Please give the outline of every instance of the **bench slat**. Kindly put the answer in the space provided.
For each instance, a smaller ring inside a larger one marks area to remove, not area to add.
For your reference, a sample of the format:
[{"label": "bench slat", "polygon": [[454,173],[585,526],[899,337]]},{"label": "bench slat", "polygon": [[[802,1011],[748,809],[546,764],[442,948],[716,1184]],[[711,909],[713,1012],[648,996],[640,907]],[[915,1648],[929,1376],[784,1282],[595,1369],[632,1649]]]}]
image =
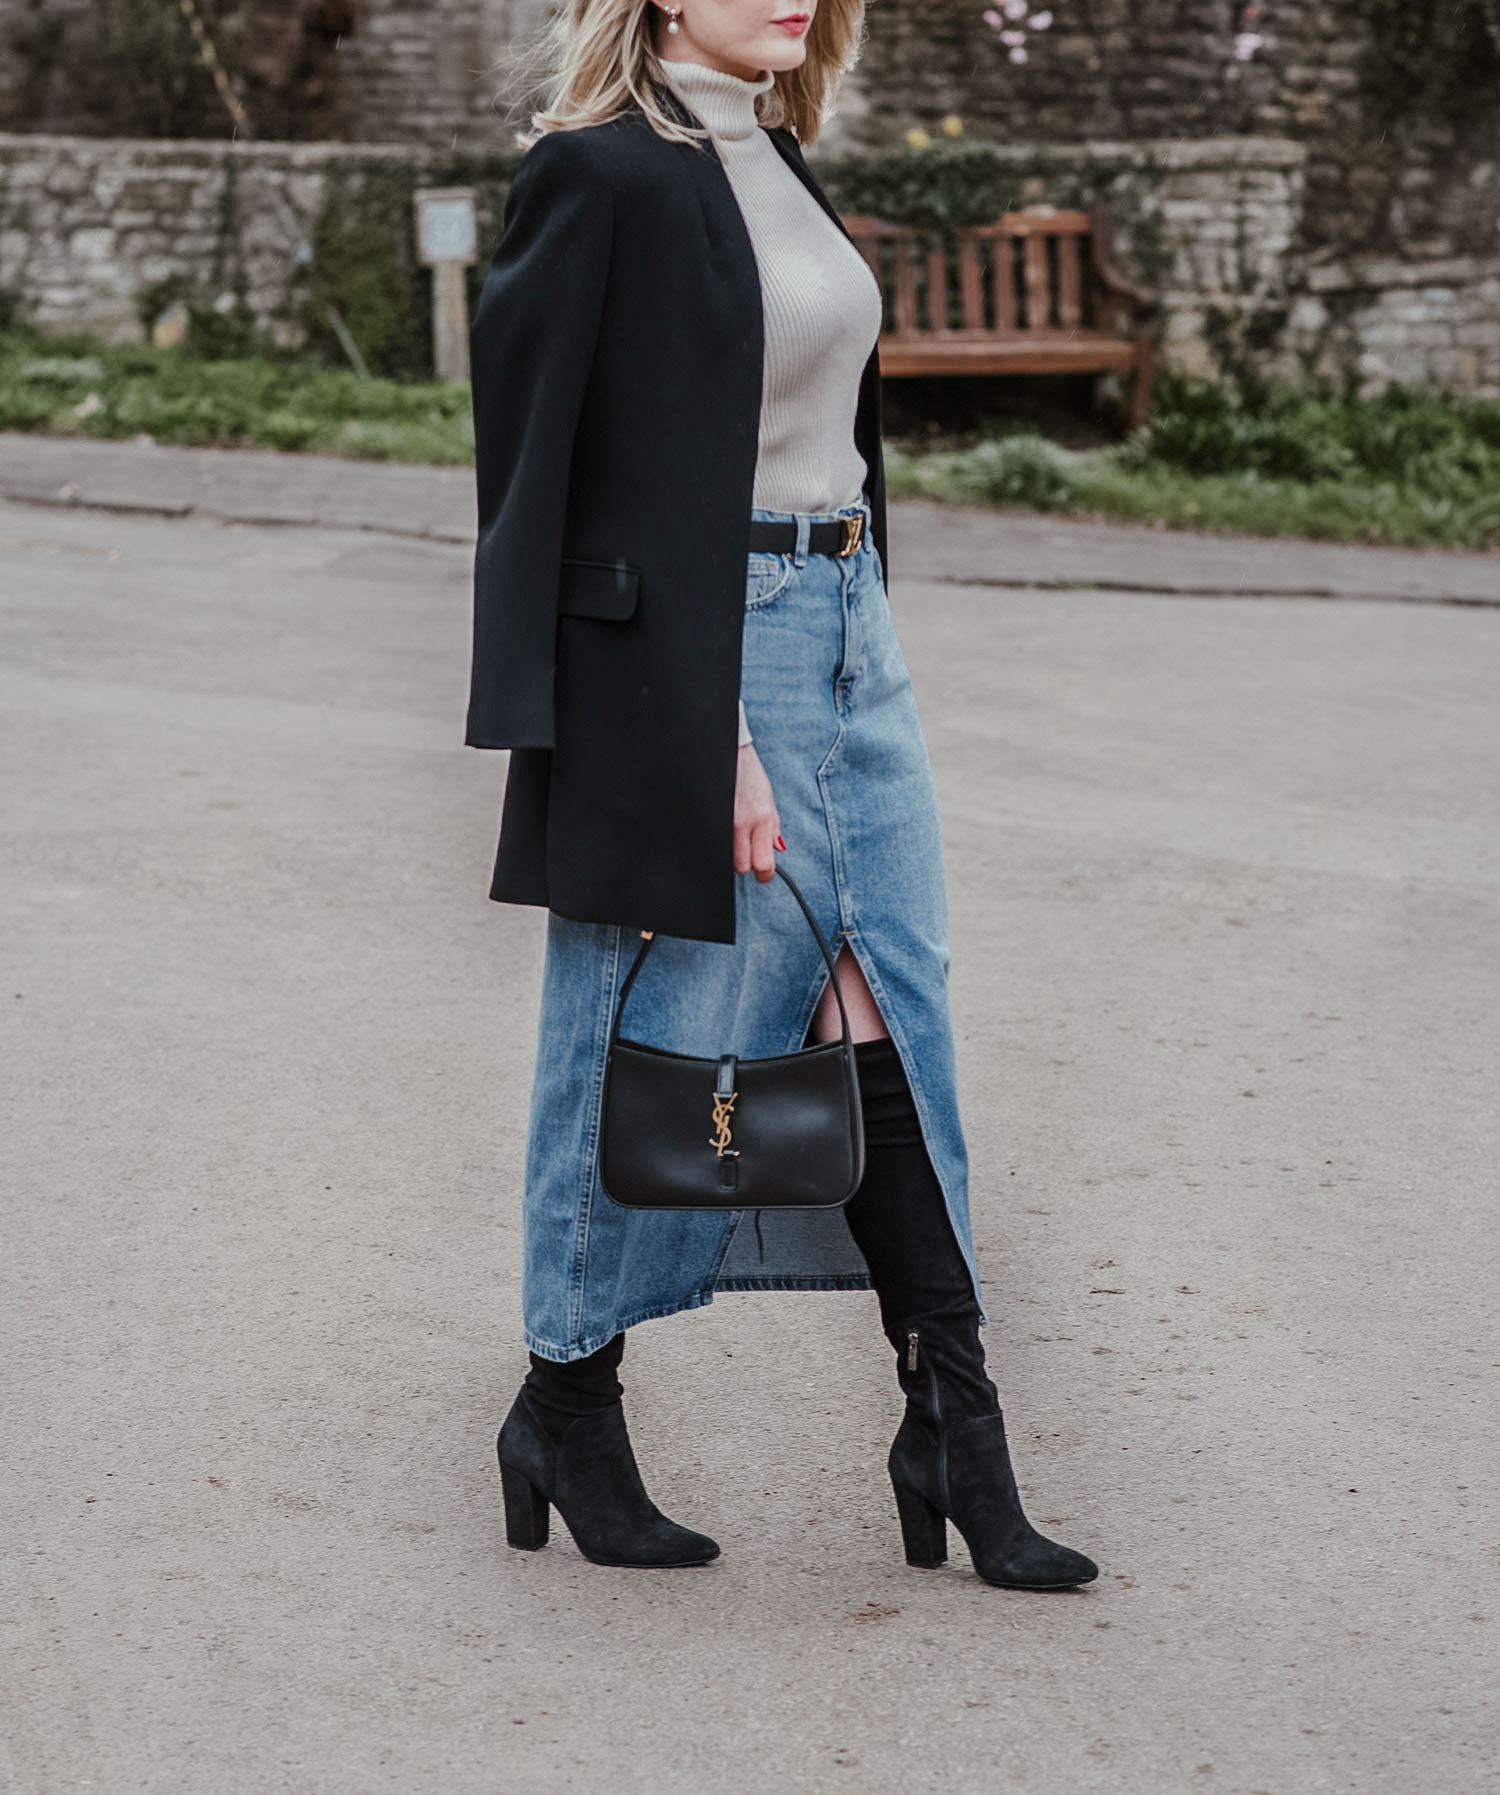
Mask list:
[{"label": "bench slat", "polygon": [[1047,236],[1037,233],[1026,235],[1024,242],[1024,268],[1026,299],[1026,330],[1033,331],[1048,329],[1051,321],[1051,288],[1048,263]]},{"label": "bench slat", "polygon": [[1055,240],[1058,266],[1058,313],[1060,326],[1066,330],[1077,330],[1082,325],[1081,236],[1060,236]]},{"label": "bench slat", "polygon": [[1125,339],[1051,331],[1044,333],[1021,332],[1007,343],[987,334],[974,341],[954,332],[937,338],[923,332],[911,338],[884,336],[879,344],[882,373],[894,377],[928,374],[1058,373],[1124,371],[1140,366],[1141,346]]},{"label": "bench slat", "polygon": [[928,280],[928,307],[930,328],[936,333],[947,333],[949,326],[947,257],[945,248],[941,241],[935,241],[927,256]]},{"label": "bench slat", "polygon": [[909,242],[897,246],[895,273],[894,303],[895,327],[897,332],[915,333],[917,329],[917,293],[915,261],[909,251]]},{"label": "bench slat", "polygon": [[974,232],[968,230],[962,234],[959,247],[961,300],[963,327],[968,330],[982,330],[985,324],[982,273],[979,242]]},{"label": "bench slat", "polygon": [[1013,240],[1010,236],[994,232],[985,232],[991,244],[993,267],[995,326],[997,333],[1014,333],[1017,329],[1017,299]]}]

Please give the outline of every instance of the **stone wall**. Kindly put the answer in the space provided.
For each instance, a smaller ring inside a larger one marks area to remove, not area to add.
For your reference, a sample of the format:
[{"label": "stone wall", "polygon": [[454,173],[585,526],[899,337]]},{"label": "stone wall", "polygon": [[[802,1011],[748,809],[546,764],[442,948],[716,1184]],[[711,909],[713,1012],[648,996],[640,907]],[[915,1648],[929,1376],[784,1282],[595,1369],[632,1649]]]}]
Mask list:
[{"label": "stone wall", "polygon": [[89,330],[113,342],[142,339],[137,297],[148,284],[180,281],[206,304],[226,308],[240,302],[281,342],[295,343],[308,272],[297,246],[311,239],[338,170],[383,162],[422,167],[436,158],[405,146],[241,145],[188,141],[142,142],[27,134],[0,137],[0,291],[18,303],[22,314],[48,330]]},{"label": "stone wall", "polygon": [[1028,36],[1025,64],[1017,65],[982,18],[989,0],[873,0],[869,39],[858,76],[866,94],[878,97],[861,119],[860,138],[877,142],[956,113],[977,137],[1040,142],[1243,135],[1278,136],[1306,148],[1308,177],[1298,245],[1309,252],[1396,254],[1418,258],[1500,254],[1500,82],[1456,75],[1449,90],[1407,96],[1413,109],[1385,115],[1370,82],[1367,0],[1258,0],[1257,47],[1250,61],[1237,61],[1234,42],[1247,14],[1245,0],[1051,0],[1051,28]]},{"label": "stone wall", "polygon": [[1500,401],[1500,256],[1437,260],[1416,264],[1388,258],[1320,265],[1309,270],[1268,364],[1289,379],[1305,378],[1309,371],[1335,380],[1350,374],[1371,388],[1393,384],[1430,387]]},{"label": "stone wall", "polygon": [[532,38],[544,19],[547,0],[364,0],[360,29],[343,45],[345,99],[352,118],[351,135],[365,141],[413,141],[453,150],[507,150],[513,147],[513,126],[508,117],[507,96],[514,87],[511,53]]},{"label": "stone wall", "polygon": [[[514,84],[508,72],[513,52],[533,36],[546,12],[546,0],[354,0],[354,29],[341,37],[326,72],[330,94],[294,134],[360,142],[407,143],[473,152],[511,147],[512,135],[497,96]],[[116,126],[98,80],[81,74],[80,63],[93,55],[88,0],[0,0],[0,130],[109,135]],[[178,109],[200,133],[230,135],[230,121],[185,36],[177,48],[186,58]],[[232,21],[220,30],[226,56],[237,62],[245,52],[240,40],[253,0],[215,7]],[[270,136],[252,82],[241,82],[255,135]],[[174,0],[161,0],[171,17]]]},{"label": "stone wall", "polygon": [[[1234,56],[1247,0],[1048,0],[1051,28],[1029,36],[1025,65],[1016,65],[983,18],[989,0],[870,0],[866,50],[834,127],[834,140],[886,145],[951,113],[961,116],[970,135],[1001,142],[1042,143],[1274,136],[1305,146],[1307,175],[1298,245],[1310,252],[1430,258],[1500,254],[1500,86],[1490,77],[1412,99],[1414,112],[1387,119],[1369,89],[1369,0],[1257,0],[1259,45],[1248,62]],[[365,142],[406,142],[471,151],[509,147],[509,129],[493,105],[512,52],[535,33],[549,0],[351,0],[352,29],[338,41],[335,99],[316,133]],[[0,0],[0,130],[108,131],[74,54],[95,0]],[[230,45],[255,23],[257,0],[202,0]],[[192,130],[212,134],[222,115],[200,69],[201,109]]]},{"label": "stone wall", "polygon": [[[258,318],[276,324],[287,315],[303,275],[295,256],[298,237],[311,238],[334,174],[383,161],[435,170],[448,164],[442,152],[364,145],[256,145],[177,141],[153,143],[27,134],[0,137],[0,289],[17,297],[26,312],[48,328],[89,328],[120,340],[139,334],[134,297],[143,285],[174,278],[189,281],[209,298],[238,291]],[[1097,144],[1008,151],[1029,173],[1016,189],[1026,203],[1044,203],[1085,171],[1107,171],[1121,226],[1120,254],[1166,290],[1171,343],[1178,354],[1192,360],[1210,308],[1236,313],[1281,284],[1287,252],[1295,232],[1301,191],[1301,152],[1293,145],[1257,139],[1223,139],[1194,144]]]},{"label": "stone wall", "polygon": [[[1411,97],[1412,110],[1387,117],[1370,86],[1369,0],[1256,0],[1258,47],[1247,62],[1233,48],[1246,19],[1247,0],[1047,0],[1050,29],[1030,34],[1025,64],[1014,64],[983,16],[990,0],[870,0],[866,50],[830,131],[830,143],[884,145],[956,113],[972,137],[1031,144],[1278,137],[1304,147],[1307,167],[1297,246],[1309,254],[1394,256],[1414,261],[1500,254],[1500,85],[1491,72],[1466,83],[1462,67],[1447,88]],[[466,152],[510,148],[510,119],[496,94],[517,98],[511,60],[546,15],[549,0],[350,0],[351,30],[339,40],[328,108],[289,135],[315,134],[362,142],[406,142]],[[87,33],[91,0],[0,0],[0,130],[104,131],[97,88],[91,97],[73,48]],[[202,0],[230,44],[255,26],[257,0]],[[195,132],[212,134],[223,115],[200,69],[198,108],[180,108]]]},{"label": "stone wall", "polygon": [[[1162,293],[1165,355],[1173,365],[1205,374],[1235,358],[1297,378],[1360,376],[1369,383],[1434,384],[1472,395],[1500,398],[1500,257],[1318,259],[1297,248],[1306,194],[1306,151],[1284,139],[1229,137],[1196,141],[1112,142],[1003,149],[1016,166],[1018,204],[1065,203],[1080,187],[1107,190],[1117,221],[1119,259]],[[295,343],[304,317],[309,277],[296,245],[313,238],[334,184],[383,166],[414,170],[417,180],[441,184],[452,176],[446,151],[363,145],[231,145],[203,142],[131,142],[27,134],[0,137],[0,290],[44,328],[93,330],[113,340],[139,339],[138,294],[149,283],[179,280],[210,305],[242,303],[279,341]]]}]

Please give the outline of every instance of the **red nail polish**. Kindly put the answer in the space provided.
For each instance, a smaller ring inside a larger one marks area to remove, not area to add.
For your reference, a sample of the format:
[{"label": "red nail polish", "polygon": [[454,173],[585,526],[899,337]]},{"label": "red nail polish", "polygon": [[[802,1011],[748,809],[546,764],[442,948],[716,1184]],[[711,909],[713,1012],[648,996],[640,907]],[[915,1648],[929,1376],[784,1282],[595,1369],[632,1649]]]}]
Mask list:
[{"label": "red nail polish", "polygon": [[786,851],[786,845],[782,836],[778,834],[775,844],[776,848],[781,851]]}]

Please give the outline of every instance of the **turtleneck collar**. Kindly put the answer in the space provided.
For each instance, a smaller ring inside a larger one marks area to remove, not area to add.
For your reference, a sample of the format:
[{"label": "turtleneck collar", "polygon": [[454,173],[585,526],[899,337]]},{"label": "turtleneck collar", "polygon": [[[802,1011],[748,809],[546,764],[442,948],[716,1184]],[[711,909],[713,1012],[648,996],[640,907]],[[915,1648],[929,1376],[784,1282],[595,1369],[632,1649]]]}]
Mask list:
[{"label": "turtleneck collar", "polygon": [[774,86],[774,74],[768,70],[752,82],[697,63],[662,59],[662,68],[673,87],[698,116],[715,140],[738,141],[751,138],[758,128],[756,100]]}]

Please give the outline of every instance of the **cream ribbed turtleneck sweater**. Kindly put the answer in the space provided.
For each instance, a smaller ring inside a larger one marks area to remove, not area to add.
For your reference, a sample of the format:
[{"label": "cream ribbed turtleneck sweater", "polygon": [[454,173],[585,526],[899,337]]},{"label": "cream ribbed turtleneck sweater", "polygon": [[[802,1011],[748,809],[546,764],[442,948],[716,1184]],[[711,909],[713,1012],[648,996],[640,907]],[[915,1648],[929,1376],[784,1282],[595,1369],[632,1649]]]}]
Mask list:
[{"label": "cream ribbed turtleneck sweater", "polygon": [[861,373],[880,330],[883,302],[862,256],[834,225],[758,124],[755,100],[774,85],[769,71],[753,83],[696,63],[665,61],[662,66],[673,87],[710,132],[747,226],[760,274],[764,321],[764,368],[758,456],[752,503],[757,508],[788,512],[827,512],[858,502],[868,474],[854,443],[854,426]]}]

